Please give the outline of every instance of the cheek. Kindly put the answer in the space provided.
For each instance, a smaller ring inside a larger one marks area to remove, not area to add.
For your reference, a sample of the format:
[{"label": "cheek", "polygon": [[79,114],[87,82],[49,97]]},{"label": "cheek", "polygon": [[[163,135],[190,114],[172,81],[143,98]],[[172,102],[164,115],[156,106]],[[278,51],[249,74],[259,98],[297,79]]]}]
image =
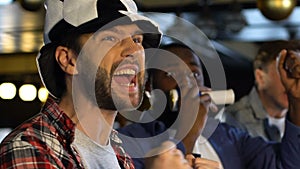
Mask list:
[{"label": "cheek", "polygon": [[282,84],[281,80],[278,74],[275,74],[273,80],[274,78],[274,82],[277,83]]},{"label": "cheek", "polygon": [[278,74],[274,74],[273,73],[272,78],[269,79],[269,81],[268,86],[266,86],[269,91],[274,94],[276,93],[282,95],[280,94],[284,93],[284,89],[285,91],[283,84],[281,82],[280,78]]},{"label": "cheek", "polygon": [[271,76],[272,77],[270,83],[271,81],[271,87],[272,85],[276,86],[283,87],[281,80],[279,76],[275,71]]},{"label": "cheek", "polygon": [[110,72],[113,64],[114,63],[112,59],[110,58],[112,57],[107,56],[109,57],[104,57],[100,62],[99,66],[102,68],[103,68],[108,71]]},{"label": "cheek", "polygon": [[139,57],[138,56],[138,60],[141,70],[145,70],[145,57],[143,56]]},{"label": "cheek", "polygon": [[162,89],[164,91],[168,91],[172,89],[175,89],[177,86],[177,84],[175,80],[171,79],[167,79],[161,78],[162,79],[157,79],[158,81],[157,88]]}]

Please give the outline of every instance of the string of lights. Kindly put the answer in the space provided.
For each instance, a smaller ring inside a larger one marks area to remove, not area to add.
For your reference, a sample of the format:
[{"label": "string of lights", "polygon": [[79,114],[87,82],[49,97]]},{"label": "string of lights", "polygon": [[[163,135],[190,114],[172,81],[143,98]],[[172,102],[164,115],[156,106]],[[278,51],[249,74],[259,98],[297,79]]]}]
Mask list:
[{"label": "string of lights", "polygon": [[1,84],[0,85],[0,98],[5,100],[9,100],[13,99],[18,95],[21,99],[23,101],[32,101],[37,98],[42,102],[45,102],[48,96],[48,92],[46,88],[44,87],[40,87],[38,90],[37,87],[35,85],[31,84],[23,84],[17,91],[17,88],[15,84],[10,82],[5,82]]}]

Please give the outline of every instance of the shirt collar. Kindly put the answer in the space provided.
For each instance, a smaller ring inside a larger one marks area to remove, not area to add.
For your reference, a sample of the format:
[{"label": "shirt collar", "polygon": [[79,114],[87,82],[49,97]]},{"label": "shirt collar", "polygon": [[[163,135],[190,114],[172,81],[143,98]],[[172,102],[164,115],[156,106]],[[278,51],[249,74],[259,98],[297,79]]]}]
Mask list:
[{"label": "shirt collar", "polygon": [[43,111],[51,121],[51,125],[53,125],[57,131],[60,139],[66,144],[67,143],[71,143],[74,141],[75,125],[71,119],[62,111],[57,103],[54,99],[50,98],[48,98],[43,108]]},{"label": "shirt collar", "polygon": [[256,117],[260,119],[264,119],[266,118],[268,113],[265,110],[262,104],[261,99],[260,99],[256,88],[254,87],[253,87],[249,95],[250,102],[251,106],[254,110],[254,113]]}]

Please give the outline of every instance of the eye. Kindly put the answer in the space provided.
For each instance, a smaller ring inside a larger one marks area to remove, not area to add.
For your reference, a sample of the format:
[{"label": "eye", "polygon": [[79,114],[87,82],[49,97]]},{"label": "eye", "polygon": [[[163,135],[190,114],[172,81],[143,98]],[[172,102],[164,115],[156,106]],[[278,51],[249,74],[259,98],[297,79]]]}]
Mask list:
[{"label": "eye", "polygon": [[102,38],[102,41],[109,41],[116,42],[117,40],[117,38],[113,36],[106,36]]},{"label": "eye", "polygon": [[196,78],[197,78],[201,75],[197,72],[193,72],[191,76],[192,76]]},{"label": "eye", "polygon": [[142,43],[143,41],[143,36],[142,35],[138,35],[133,37],[133,41],[136,43]]}]

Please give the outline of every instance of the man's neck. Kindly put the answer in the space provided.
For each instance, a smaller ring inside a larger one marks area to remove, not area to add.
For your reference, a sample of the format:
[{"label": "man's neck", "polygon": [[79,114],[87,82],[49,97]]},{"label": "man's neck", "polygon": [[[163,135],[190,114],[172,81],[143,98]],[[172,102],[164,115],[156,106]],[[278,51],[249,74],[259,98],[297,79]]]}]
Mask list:
[{"label": "man's neck", "polygon": [[268,113],[268,115],[272,117],[277,119],[282,118],[284,118],[287,112],[287,109],[276,109],[268,108],[270,109],[266,108],[265,108]]},{"label": "man's neck", "polygon": [[287,110],[287,109],[280,107],[276,105],[272,102],[273,101],[271,100],[275,98],[270,98],[265,97],[261,94],[259,94],[260,96],[261,101],[264,108],[268,114],[270,116],[274,118],[281,118],[285,117]]},{"label": "man's neck", "polygon": [[76,97],[76,104],[74,104],[74,101],[71,95],[65,95],[61,100],[59,104],[60,107],[76,125],[77,128],[88,136],[96,142],[101,145],[107,145],[112,128],[113,123],[115,119],[117,113],[116,111],[101,109],[95,104],[90,101],[90,100],[83,97]]}]

